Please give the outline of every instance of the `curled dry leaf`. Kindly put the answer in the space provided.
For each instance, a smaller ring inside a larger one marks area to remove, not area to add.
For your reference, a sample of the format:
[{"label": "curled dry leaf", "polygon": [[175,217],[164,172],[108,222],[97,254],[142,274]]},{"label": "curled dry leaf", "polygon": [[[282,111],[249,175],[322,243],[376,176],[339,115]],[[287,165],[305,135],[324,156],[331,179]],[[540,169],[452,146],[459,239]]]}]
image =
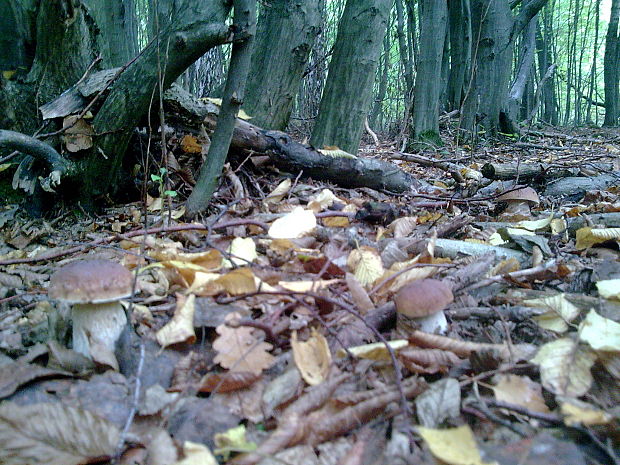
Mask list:
[{"label": "curled dry leaf", "polygon": [[375,307],[368,294],[361,284],[354,275],[350,273],[346,273],[346,282],[354,302],[362,315],[366,314],[367,312],[371,310]]},{"label": "curled dry leaf", "polygon": [[77,465],[105,460],[113,455],[121,434],[116,426],[106,420],[96,416],[88,411],[58,403],[35,404],[26,406],[18,406],[10,401],[0,405],[0,462],[4,465]]},{"label": "curled dry leaf", "polygon": [[224,373],[207,373],[200,381],[198,391],[201,392],[230,392],[245,388],[251,385],[261,377],[255,373],[235,371]]},{"label": "curled dry leaf", "polygon": [[189,343],[193,343],[196,338],[194,330],[193,321],[195,310],[195,296],[191,293],[188,297],[178,293],[176,295],[176,308],[175,313],[171,321],[159,330],[156,334],[156,339],[162,347],[185,342]]},{"label": "curled dry leaf", "polygon": [[306,342],[298,341],[297,335],[297,331],[293,331],[291,341],[292,350],[295,363],[303,378],[309,385],[314,386],[324,381],[328,377],[332,359],[330,350],[327,341],[323,335],[318,333],[314,327],[310,337]]},{"label": "curled dry leaf", "polygon": [[268,195],[264,201],[264,204],[268,205],[272,204],[276,204],[281,202],[284,197],[290,189],[292,182],[290,178],[288,178],[283,181]]},{"label": "curled dry leaf", "polygon": [[398,352],[398,357],[406,368],[413,373],[422,374],[431,374],[439,372],[446,373],[452,367],[461,363],[461,359],[451,351],[436,349],[419,349],[412,347],[408,347]]},{"label": "curled dry leaf", "polygon": [[408,335],[409,337],[409,342],[413,345],[423,348],[435,348],[450,351],[462,358],[467,358],[474,352],[484,351],[488,350],[492,351],[504,360],[514,362],[521,360],[529,360],[536,352],[536,347],[529,344],[520,344],[509,346],[506,344],[500,344],[478,343],[458,340],[443,336],[430,334],[420,331],[414,331]]}]

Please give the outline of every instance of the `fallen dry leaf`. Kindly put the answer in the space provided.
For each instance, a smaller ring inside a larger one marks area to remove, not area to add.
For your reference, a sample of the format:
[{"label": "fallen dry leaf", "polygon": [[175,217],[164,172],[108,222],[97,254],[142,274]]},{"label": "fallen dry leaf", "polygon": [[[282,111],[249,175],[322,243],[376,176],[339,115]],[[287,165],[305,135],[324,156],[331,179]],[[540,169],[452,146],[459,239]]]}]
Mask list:
[{"label": "fallen dry leaf", "polygon": [[314,327],[308,340],[304,342],[297,340],[297,331],[293,331],[291,339],[291,345],[296,366],[299,370],[303,378],[309,385],[314,386],[324,381],[328,376],[331,364],[332,356],[327,341],[323,335],[318,333]]},{"label": "fallen dry leaf", "polygon": [[20,406],[11,402],[0,404],[0,463],[7,465],[78,465],[111,457],[114,453],[120,437],[120,433],[116,426],[88,411],[59,403],[55,404],[48,403]]},{"label": "fallen dry leaf", "polygon": [[193,321],[195,310],[195,296],[191,293],[188,297],[178,293],[176,295],[176,309],[173,318],[163,327],[156,333],[156,339],[162,347],[180,343],[193,343],[196,338],[194,330]]},{"label": "fallen dry leaf", "polygon": [[[213,347],[218,353],[213,361],[232,371],[249,372],[253,373],[257,375],[273,364],[274,358],[268,351],[272,349],[272,345],[258,339],[254,336],[252,328],[242,326],[233,328],[224,324],[217,327],[216,330],[219,336],[213,343]],[[226,316],[226,322],[241,318],[238,313],[234,312]]]}]

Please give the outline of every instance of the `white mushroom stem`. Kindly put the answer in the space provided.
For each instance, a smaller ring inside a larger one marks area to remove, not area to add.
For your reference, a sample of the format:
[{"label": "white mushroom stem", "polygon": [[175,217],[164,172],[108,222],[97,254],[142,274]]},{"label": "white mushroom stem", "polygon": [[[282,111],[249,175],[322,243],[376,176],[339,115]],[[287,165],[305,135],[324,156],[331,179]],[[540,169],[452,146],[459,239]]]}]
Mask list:
[{"label": "white mushroom stem", "polygon": [[440,311],[424,317],[414,318],[413,320],[420,326],[420,330],[427,333],[438,334],[446,334],[448,329],[448,324],[447,320],[443,311]]},{"label": "white mushroom stem", "polygon": [[90,358],[93,358],[90,348],[91,346],[91,340],[95,339],[113,354],[116,341],[118,340],[127,322],[126,314],[120,302],[114,300],[114,302],[95,304],[74,304],[72,308],[73,332],[73,349],[81,353]]}]

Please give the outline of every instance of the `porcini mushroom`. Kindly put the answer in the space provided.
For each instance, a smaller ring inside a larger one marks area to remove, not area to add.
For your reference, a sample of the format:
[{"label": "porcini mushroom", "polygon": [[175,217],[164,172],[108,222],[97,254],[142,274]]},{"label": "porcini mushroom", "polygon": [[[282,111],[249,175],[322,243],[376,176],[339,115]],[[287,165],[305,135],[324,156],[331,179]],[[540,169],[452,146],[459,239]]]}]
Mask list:
[{"label": "porcini mushroom", "polygon": [[397,324],[400,329],[410,329],[414,327],[428,333],[445,333],[447,329],[447,321],[443,311],[453,300],[453,295],[450,286],[443,281],[432,279],[419,279],[411,282],[402,287],[394,297],[397,314]]},{"label": "porcini mushroom", "polygon": [[[104,360],[110,366],[118,368],[114,354],[114,347],[127,322],[126,314],[119,300],[131,296],[133,281],[133,275],[120,264],[108,260],[96,259],[72,262],[62,267],[51,276],[48,295],[53,299],[72,304],[73,336],[73,349],[96,361]],[[106,353],[101,354],[93,353],[94,347]]]},{"label": "porcini mushroom", "polygon": [[508,205],[503,213],[510,214],[523,214],[527,215],[530,214],[530,207],[539,204],[540,200],[538,195],[534,189],[530,187],[521,186],[520,188],[508,191],[498,196],[497,201],[504,202]]}]

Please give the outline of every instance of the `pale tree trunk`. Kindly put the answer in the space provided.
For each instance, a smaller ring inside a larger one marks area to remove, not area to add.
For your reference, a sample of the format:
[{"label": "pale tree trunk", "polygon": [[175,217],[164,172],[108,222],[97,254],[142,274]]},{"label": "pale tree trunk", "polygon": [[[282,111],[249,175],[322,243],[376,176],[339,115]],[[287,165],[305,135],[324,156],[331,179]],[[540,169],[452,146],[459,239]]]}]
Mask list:
[{"label": "pale tree trunk", "polygon": [[472,86],[465,99],[461,128],[470,131],[476,131],[481,125],[489,136],[494,136],[499,132],[508,132],[515,128],[508,115],[507,105],[513,49],[515,39],[548,0],[531,0],[523,3],[518,16],[513,16],[508,0],[473,0],[471,5],[472,17],[472,35],[474,39],[472,56],[476,60],[472,63],[473,71]]},{"label": "pale tree trunk", "polygon": [[337,146],[343,150],[355,154],[359,147],[364,121],[368,114],[372,100],[373,83],[390,12],[392,0],[348,0],[339,25],[337,37],[325,87],[321,101],[319,112],[311,138],[312,145],[318,148],[325,146]]},{"label": "pale tree trunk", "polygon": [[521,103],[523,97],[530,77],[535,55],[535,40],[537,25],[537,17],[534,17],[523,34],[521,42],[519,63],[517,69],[516,76],[509,92],[507,106],[509,117],[507,121],[511,125],[509,133],[514,133],[519,130],[515,125],[518,118],[518,113]]}]

